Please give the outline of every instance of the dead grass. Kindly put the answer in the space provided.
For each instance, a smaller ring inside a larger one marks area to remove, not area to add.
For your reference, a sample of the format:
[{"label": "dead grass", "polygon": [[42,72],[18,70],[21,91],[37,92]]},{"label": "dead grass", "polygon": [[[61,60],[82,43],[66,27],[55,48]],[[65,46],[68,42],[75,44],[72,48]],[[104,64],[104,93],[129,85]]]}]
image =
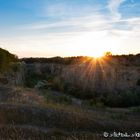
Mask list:
[{"label": "dead grass", "polygon": [[[105,131],[111,132],[115,130],[118,131],[127,131],[131,132],[140,130],[140,114],[135,112],[135,117],[133,114],[135,109],[121,109],[99,108],[88,108],[83,106],[79,106],[71,104],[66,104],[59,102],[55,102],[55,100],[47,102],[39,93],[38,91],[31,89],[27,89],[17,88],[11,91],[13,96],[9,95],[10,91],[7,95],[3,95],[5,100],[3,100],[0,104],[0,139],[14,139],[34,139],[41,140],[39,139],[50,140],[60,140],[87,140],[100,140],[105,139],[97,134],[101,134]],[[21,99],[21,101],[18,100]]]}]

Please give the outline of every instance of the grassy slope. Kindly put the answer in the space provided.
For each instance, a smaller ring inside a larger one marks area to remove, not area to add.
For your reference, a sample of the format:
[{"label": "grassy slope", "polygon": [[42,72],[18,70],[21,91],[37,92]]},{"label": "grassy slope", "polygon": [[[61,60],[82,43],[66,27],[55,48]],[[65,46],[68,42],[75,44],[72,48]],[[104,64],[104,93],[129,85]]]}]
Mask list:
[{"label": "grassy slope", "polygon": [[[59,102],[55,102],[55,100],[50,99],[46,100],[39,92],[33,89],[23,89],[17,88],[15,89],[7,89],[3,90],[0,94],[8,93],[12,93],[12,99],[8,94],[3,97],[4,100],[1,100],[0,109],[0,124],[1,124],[0,128],[1,136],[2,138],[6,137],[8,140],[8,137],[13,137],[13,139],[18,139],[22,138],[26,139],[31,138],[38,137],[38,139],[53,139],[52,136],[57,136],[57,140],[59,136],[65,136],[64,140],[69,137],[72,139],[82,139],[81,136],[87,136],[87,139],[102,139],[102,137],[98,137],[94,134],[100,133],[101,135],[103,131],[124,131],[122,132],[129,131],[136,131],[140,130],[140,114],[138,109],[122,109],[100,108],[88,108],[84,106],[78,106],[71,104],[67,104]],[[35,97],[37,98],[33,98],[33,94]],[[59,139],[63,139],[62,137]]]}]

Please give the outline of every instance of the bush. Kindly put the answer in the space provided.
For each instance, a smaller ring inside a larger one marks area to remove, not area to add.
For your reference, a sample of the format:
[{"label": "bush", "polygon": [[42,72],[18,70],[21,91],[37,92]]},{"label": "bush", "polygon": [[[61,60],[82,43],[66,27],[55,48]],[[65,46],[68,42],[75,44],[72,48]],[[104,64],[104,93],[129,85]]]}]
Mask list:
[{"label": "bush", "polygon": [[92,99],[90,100],[86,100],[82,102],[83,105],[89,107],[94,107],[101,108],[105,107],[104,103],[100,101],[97,101]]},{"label": "bush", "polygon": [[106,97],[105,103],[107,106],[114,107],[127,107],[136,106],[140,105],[140,93],[136,91],[124,91],[122,92],[118,93],[120,94],[108,94],[107,99]]},{"label": "bush", "polygon": [[54,77],[54,79],[52,81],[52,89],[63,92],[64,90],[64,85],[63,80],[59,77]]},{"label": "bush", "polygon": [[130,110],[135,113],[140,113],[140,106],[136,107],[131,107]]},{"label": "bush", "polygon": [[1,48],[0,49],[0,72],[7,71],[9,67],[9,64],[12,62],[16,62],[18,60],[17,56],[16,56]]},{"label": "bush", "polygon": [[108,94],[106,98],[106,100],[104,100],[105,105],[112,107],[120,107],[121,105],[121,96],[117,94],[115,94],[111,93],[113,94]]},{"label": "bush", "polygon": [[18,72],[20,70],[21,64],[19,63],[14,63],[10,65],[10,68],[13,70],[11,71]]},{"label": "bush", "polygon": [[137,84],[137,86],[140,86],[140,79],[138,79]]},{"label": "bush", "polygon": [[124,113],[115,113],[113,114],[114,113],[110,114],[110,118],[114,120],[124,120],[128,119],[126,114]]},{"label": "bush", "polygon": [[47,102],[52,102],[66,104],[71,104],[72,102],[72,101],[71,97],[70,97],[66,95],[61,95],[61,93],[56,93],[58,94],[54,93],[52,92],[54,91],[45,91],[44,94],[44,96]]}]

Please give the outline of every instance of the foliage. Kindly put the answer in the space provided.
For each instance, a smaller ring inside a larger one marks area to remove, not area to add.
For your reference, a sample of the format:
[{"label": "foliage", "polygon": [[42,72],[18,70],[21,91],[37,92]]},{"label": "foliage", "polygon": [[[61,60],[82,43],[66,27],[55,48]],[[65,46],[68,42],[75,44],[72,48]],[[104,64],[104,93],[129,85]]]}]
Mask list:
[{"label": "foliage", "polygon": [[114,120],[124,120],[128,119],[126,114],[124,113],[112,113],[111,115],[110,113],[110,118]]},{"label": "foliage", "polygon": [[55,94],[52,92],[48,90],[45,90],[43,94],[46,100],[46,102],[52,102],[64,104],[71,104],[72,102],[72,101],[71,97],[57,92]]},{"label": "foliage", "polygon": [[137,82],[137,86],[140,86],[140,79],[138,79]]},{"label": "foliage", "polygon": [[136,107],[131,107],[130,110],[134,113],[140,113],[140,106]]},{"label": "foliage", "polygon": [[16,62],[18,59],[16,55],[12,54],[5,50],[1,48],[0,49],[0,72],[4,71],[8,69],[10,63],[12,62]]},{"label": "foliage", "polygon": [[103,102],[94,100],[92,99],[88,100],[83,100],[82,105],[89,107],[100,108],[104,108],[105,107]]},{"label": "foliage", "polygon": [[63,81],[60,77],[56,76],[58,77],[54,77],[52,81],[52,89],[63,92],[64,90],[64,82]]},{"label": "foliage", "polygon": [[45,58],[25,58],[21,59],[21,61],[25,61],[24,62],[29,64],[32,63],[51,63],[62,64],[67,65],[71,64],[75,64],[87,61],[93,59],[91,57],[83,56],[76,56],[74,57],[64,57],[66,58],[59,57]]},{"label": "foliage", "polygon": [[[84,82],[81,85],[77,82],[72,79],[76,79],[76,76],[66,78],[69,80],[65,80],[63,73],[63,65],[71,65],[75,64],[74,66],[78,65],[80,63],[84,64],[84,62],[91,61],[91,57],[84,57],[80,56],[78,57],[68,57],[64,58],[60,57],[46,58],[24,58],[20,60],[23,61],[27,64],[28,69],[25,80],[26,80],[26,86],[29,87],[35,87],[35,84],[36,86],[38,82],[46,81],[46,83],[49,83],[49,86],[43,87],[44,88],[50,89],[64,93],[68,95],[73,95],[74,97],[90,101],[89,105],[98,106],[102,106],[104,105],[112,107],[123,107],[136,106],[140,105],[140,101],[139,103],[140,98],[139,91],[132,90],[128,91],[125,90],[120,92],[114,90],[114,92],[102,91],[96,89],[96,91],[92,88],[92,84],[90,87],[89,85],[84,88],[83,87],[86,82],[86,80],[89,81],[86,77]],[[134,66],[138,66],[140,61],[140,56],[139,54],[135,55],[119,55],[113,56],[110,52],[106,52],[105,58],[104,56],[105,61],[107,61],[107,64],[111,65],[115,63],[119,66],[130,66],[130,65]],[[91,99],[92,100],[96,100],[96,104],[92,103]],[[138,86],[140,85],[139,79],[136,84]],[[34,66],[38,66],[38,63],[41,67],[37,68]],[[104,92],[109,92],[105,94],[104,93]],[[40,72],[35,72],[39,70]],[[28,67],[32,66],[32,68]],[[50,64],[47,63],[52,63]],[[65,66],[68,67],[70,66]],[[129,81],[129,76],[128,79]]]},{"label": "foliage", "polygon": [[19,63],[13,63],[10,65],[10,69],[11,68],[13,72],[18,72],[20,70],[21,66],[21,64]]},{"label": "foliage", "polygon": [[122,91],[121,93],[115,94],[110,94],[112,93],[108,94],[108,95],[105,101],[104,100],[105,104],[105,105],[113,107],[124,107],[139,106],[140,104],[140,92],[138,91]]},{"label": "foliage", "polygon": [[105,55],[106,57],[111,56],[112,56],[112,53],[110,52],[106,52]]}]

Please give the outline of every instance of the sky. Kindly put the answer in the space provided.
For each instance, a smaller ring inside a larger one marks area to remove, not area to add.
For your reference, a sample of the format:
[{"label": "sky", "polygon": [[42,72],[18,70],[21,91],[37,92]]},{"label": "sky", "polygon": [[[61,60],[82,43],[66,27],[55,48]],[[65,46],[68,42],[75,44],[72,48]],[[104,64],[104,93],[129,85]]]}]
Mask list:
[{"label": "sky", "polygon": [[135,54],[140,53],[140,0],[0,0],[0,47],[6,49],[15,54],[19,57],[44,57],[63,56],[61,57],[70,56],[99,56],[108,51],[112,52],[112,54]]}]

